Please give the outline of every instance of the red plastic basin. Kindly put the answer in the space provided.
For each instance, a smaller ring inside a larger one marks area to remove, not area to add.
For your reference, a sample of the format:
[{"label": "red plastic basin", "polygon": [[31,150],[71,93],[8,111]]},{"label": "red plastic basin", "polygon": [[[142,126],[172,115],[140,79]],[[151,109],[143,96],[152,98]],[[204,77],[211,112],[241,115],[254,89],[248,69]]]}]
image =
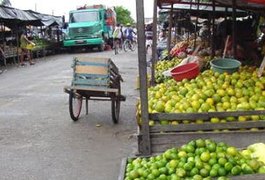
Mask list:
[{"label": "red plastic basin", "polygon": [[199,70],[199,65],[196,63],[187,63],[189,64],[185,64],[177,67],[171,70],[171,75],[176,81],[180,81],[184,79],[192,79],[198,76],[198,75],[200,71]]}]

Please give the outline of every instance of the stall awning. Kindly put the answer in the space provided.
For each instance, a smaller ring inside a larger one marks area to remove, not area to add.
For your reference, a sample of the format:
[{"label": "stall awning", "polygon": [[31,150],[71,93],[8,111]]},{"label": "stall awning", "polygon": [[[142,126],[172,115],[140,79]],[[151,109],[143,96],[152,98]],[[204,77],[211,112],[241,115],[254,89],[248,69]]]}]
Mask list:
[{"label": "stall awning", "polygon": [[[203,18],[207,18],[209,17],[208,14],[213,12],[213,6],[211,5],[201,5],[200,3],[199,7],[197,4],[185,4],[179,3],[181,4],[174,4],[173,6],[173,10],[180,11],[190,12],[191,16],[197,16]],[[215,15],[216,17],[231,16],[232,14],[232,8],[228,8],[217,6],[215,8]],[[242,10],[237,10],[236,12],[236,16],[239,17],[244,17],[248,15],[248,13]],[[162,13],[167,12],[170,10],[166,10],[171,8],[170,4],[169,6],[164,6],[163,8],[164,10],[159,11]]]},{"label": "stall awning", "polygon": [[[265,7],[265,1],[263,0],[235,0],[236,8],[247,10],[252,10],[257,11],[263,13],[264,13]],[[232,7],[233,3],[233,1],[231,0],[216,0],[216,2],[217,2],[224,5]]]},{"label": "stall awning", "polygon": [[42,26],[61,25],[62,23],[62,19],[60,16],[56,16],[44,14],[39,13],[34,11],[28,10],[22,10],[10,7],[2,6],[0,6],[0,21],[6,22],[7,23],[11,26],[15,24],[31,25],[36,26]]}]

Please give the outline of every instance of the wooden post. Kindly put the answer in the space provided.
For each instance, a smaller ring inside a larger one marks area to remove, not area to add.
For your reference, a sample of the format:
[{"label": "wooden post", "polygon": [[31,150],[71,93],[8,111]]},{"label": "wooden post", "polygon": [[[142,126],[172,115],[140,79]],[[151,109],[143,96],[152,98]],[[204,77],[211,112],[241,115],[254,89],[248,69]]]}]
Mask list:
[{"label": "wooden post", "polygon": [[[198,17],[199,15],[196,16],[195,29],[195,34],[194,45],[193,49],[195,50],[196,46],[196,43],[197,39],[196,41],[197,37],[197,31],[198,21]],[[199,13],[200,0],[197,0],[197,13]]]},{"label": "wooden post", "polygon": [[140,92],[141,110],[142,124],[142,128],[140,134],[141,137],[138,143],[139,152],[144,155],[149,155],[151,152],[150,138],[149,125],[148,103],[147,88],[147,67],[146,56],[145,39],[145,35],[144,14],[144,7],[143,0],[136,0],[137,18],[138,46],[138,60],[140,84]]},{"label": "wooden post", "polygon": [[169,26],[168,37],[168,41],[167,48],[168,52],[170,52],[171,44],[171,38],[172,28],[172,24],[173,10],[173,2],[171,5],[170,15]]},{"label": "wooden post", "polygon": [[152,57],[151,74],[151,85],[154,86],[155,84],[155,65],[158,57],[157,56],[157,0],[154,0],[153,17],[153,24],[152,29],[153,33],[152,50]]},{"label": "wooden post", "polygon": [[236,31],[237,33],[236,24],[236,0],[233,0],[232,2],[232,6],[233,12],[232,10],[233,22],[233,56],[234,58],[237,57],[237,44]]},{"label": "wooden post", "polygon": [[213,0],[212,3],[213,10],[212,17],[212,44],[211,42],[212,46],[212,55],[210,56],[214,57],[215,55],[215,47],[216,49],[215,42],[215,37],[216,33],[215,26],[215,7],[216,3],[215,5],[215,0]]}]

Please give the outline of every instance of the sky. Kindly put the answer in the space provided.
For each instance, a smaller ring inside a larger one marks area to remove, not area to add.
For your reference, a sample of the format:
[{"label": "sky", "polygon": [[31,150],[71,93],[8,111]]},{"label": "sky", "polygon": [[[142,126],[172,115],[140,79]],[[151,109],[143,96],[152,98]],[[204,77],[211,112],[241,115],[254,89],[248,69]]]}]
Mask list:
[{"label": "sky", "polygon": [[[61,16],[64,15],[68,18],[68,12],[86,4],[88,5],[99,4],[103,4],[109,7],[116,6],[122,6],[130,11],[131,13],[132,18],[136,19],[136,1],[134,0],[10,0],[12,7],[17,8],[22,10],[26,10],[30,9],[41,13],[50,14]],[[153,16],[153,0],[144,0],[145,13],[145,17],[149,18]]]}]

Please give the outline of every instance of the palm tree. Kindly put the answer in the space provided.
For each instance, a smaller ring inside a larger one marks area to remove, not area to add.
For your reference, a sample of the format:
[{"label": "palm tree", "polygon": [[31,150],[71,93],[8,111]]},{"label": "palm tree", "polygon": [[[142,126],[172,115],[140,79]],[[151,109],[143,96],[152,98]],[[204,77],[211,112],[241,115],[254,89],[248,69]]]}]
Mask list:
[{"label": "palm tree", "polygon": [[7,6],[11,6],[11,4],[10,0],[0,0],[0,5]]}]

